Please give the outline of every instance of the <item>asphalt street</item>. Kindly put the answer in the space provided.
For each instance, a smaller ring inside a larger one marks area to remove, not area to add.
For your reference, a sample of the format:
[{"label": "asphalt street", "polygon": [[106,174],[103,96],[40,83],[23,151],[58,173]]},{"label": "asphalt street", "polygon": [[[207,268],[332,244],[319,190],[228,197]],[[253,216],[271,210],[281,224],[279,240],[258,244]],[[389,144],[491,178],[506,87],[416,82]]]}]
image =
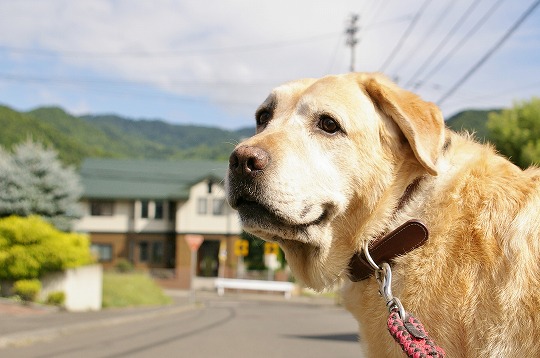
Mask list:
[{"label": "asphalt street", "polygon": [[222,297],[210,294],[197,297],[197,303],[191,303],[185,296],[177,295],[175,304],[169,307],[101,311],[76,314],[61,312],[45,312],[1,314],[0,333],[0,357],[34,358],[95,357],[246,357],[362,357],[358,342],[356,321],[346,311],[329,300],[300,298],[289,300],[274,296],[233,294]]}]

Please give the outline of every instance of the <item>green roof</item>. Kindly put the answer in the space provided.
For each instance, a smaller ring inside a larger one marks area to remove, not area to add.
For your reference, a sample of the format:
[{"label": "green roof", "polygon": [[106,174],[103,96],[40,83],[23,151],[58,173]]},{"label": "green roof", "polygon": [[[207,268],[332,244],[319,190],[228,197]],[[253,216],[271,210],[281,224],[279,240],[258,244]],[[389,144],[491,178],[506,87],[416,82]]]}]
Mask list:
[{"label": "green roof", "polygon": [[177,161],[155,160],[98,159],[86,159],[81,167],[80,174],[84,190],[83,198],[100,199],[188,199],[190,187],[206,178],[220,182],[225,177],[228,164],[227,162],[192,160]]}]

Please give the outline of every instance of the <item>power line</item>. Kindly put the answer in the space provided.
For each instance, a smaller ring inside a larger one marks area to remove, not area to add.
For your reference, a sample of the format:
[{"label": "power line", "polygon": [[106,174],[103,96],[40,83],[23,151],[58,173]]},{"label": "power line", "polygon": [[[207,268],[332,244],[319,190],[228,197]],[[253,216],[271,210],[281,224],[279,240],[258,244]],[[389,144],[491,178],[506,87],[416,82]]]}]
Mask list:
[{"label": "power line", "polygon": [[404,59],[399,66],[395,66],[398,68],[404,68],[407,62],[414,58],[414,54],[418,52],[419,48],[425,44],[426,39],[430,37],[435,32],[436,28],[442,24],[444,18],[448,16],[452,8],[456,4],[456,0],[449,0],[446,6],[440,13],[440,14],[434,21],[428,29],[423,37],[418,41],[416,47],[412,48]]},{"label": "power line", "polygon": [[404,87],[409,87],[413,82],[414,84],[414,79],[418,77],[427,67],[430,63],[441,51],[448,43],[448,41],[457,31],[463,24],[476,7],[482,0],[472,0],[472,2],[459,19],[435,48],[427,57],[425,61],[420,65],[411,78]]},{"label": "power line", "polygon": [[366,10],[369,6],[369,0],[366,0],[364,6],[360,12],[361,14],[365,13]]},{"label": "power line", "polygon": [[385,0],[387,1],[378,1],[378,6],[373,13],[371,20],[368,24],[367,27],[369,27],[373,25],[373,24],[378,18],[383,9],[390,3],[390,0]]},{"label": "power line", "polygon": [[341,48],[343,39],[343,35],[341,36],[340,36],[338,41],[333,52],[330,62],[325,73],[326,74],[332,73],[332,70],[336,61],[337,56],[340,48]]},{"label": "power line", "polygon": [[446,53],[441,59],[423,79],[418,81],[414,88],[417,89],[425,83],[447,63],[461,48],[468,40],[472,38],[475,34],[491,16],[504,0],[499,0],[492,5],[484,15],[463,37],[455,46]]},{"label": "power line", "polygon": [[413,19],[393,50],[387,58],[381,67],[380,70],[382,73],[386,68],[392,61],[401,48],[404,43],[414,28],[416,24],[420,18],[422,14],[432,0],[426,0],[418,11]]},{"label": "power line", "polygon": [[[366,26],[362,26],[359,30],[361,30],[364,32],[372,30],[382,26],[392,25],[398,23],[408,21],[409,21],[414,17],[411,15],[403,15],[405,16],[401,16],[389,19],[383,20],[380,21]],[[359,40],[357,44],[359,46],[362,44]]]},{"label": "power line", "polygon": [[398,17],[385,20],[382,20],[376,23],[373,23],[369,25],[363,26],[362,29],[364,32],[380,26],[394,24],[411,20],[413,18],[412,13],[408,15],[400,16]]},{"label": "power line", "polygon": [[470,95],[465,98],[461,99],[453,100],[449,101],[453,104],[458,103],[462,103],[477,102],[482,100],[489,99],[498,98],[508,96],[509,93],[515,93],[526,90],[540,88],[540,81],[536,81],[531,83],[510,88],[506,88],[497,92],[487,93],[477,96],[470,96]]},{"label": "power line", "polygon": [[[0,81],[14,81],[19,84],[32,83],[46,83],[50,86],[54,85],[61,86],[76,86],[85,91],[97,91],[101,94],[106,92],[110,94],[142,98],[149,100],[155,99],[160,100],[168,100],[180,102],[206,103],[207,99],[201,97],[172,94],[158,93],[149,92],[145,89],[139,89],[134,86],[141,85],[149,85],[154,86],[158,83],[148,83],[131,81],[113,80],[82,79],[54,78],[10,75],[0,74]],[[231,106],[248,106],[252,107],[258,103],[245,100],[239,100],[219,99],[212,100],[212,102],[219,103]],[[128,86],[128,88],[122,87],[123,86]]]},{"label": "power line", "polygon": [[239,87],[260,86],[274,86],[276,82],[252,82],[244,83],[237,81],[193,81],[176,79],[172,79],[165,82],[159,82],[148,80],[142,80],[138,81],[134,80],[119,80],[92,78],[49,77],[30,75],[19,75],[0,73],[0,80],[26,82],[57,83],[61,84],[82,85],[88,84],[112,86],[133,86],[146,85],[155,86],[164,85],[184,87],[202,87],[209,86],[214,87],[218,86],[225,87],[231,87],[235,86]]},{"label": "power line", "polygon": [[540,0],[535,1],[518,19],[506,32],[502,37],[476,64],[472,66],[470,70],[451,87],[437,102],[438,105],[442,104],[445,100],[449,97],[467,80],[492,56],[494,52],[500,48],[506,41],[534,11],[540,3]]},{"label": "power line", "polygon": [[194,49],[188,49],[172,51],[131,51],[109,52],[85,51],[73,51],[63,50],[59,51],[25,48],[9,46],[0,46],[0,51],[6,51],[29,54],[39,56],[54,57],[58,56],[71,57],[113,58],[120,58],[124,57],[141,58],[168,57],[175,57],[193,55],[238,52],[245,52],[267,50],[283,47],[287,47],[294,46],[305,43],[319,41],[334,38],[341,34],[333,32],[293,40],[272,42],[250,45]]}]

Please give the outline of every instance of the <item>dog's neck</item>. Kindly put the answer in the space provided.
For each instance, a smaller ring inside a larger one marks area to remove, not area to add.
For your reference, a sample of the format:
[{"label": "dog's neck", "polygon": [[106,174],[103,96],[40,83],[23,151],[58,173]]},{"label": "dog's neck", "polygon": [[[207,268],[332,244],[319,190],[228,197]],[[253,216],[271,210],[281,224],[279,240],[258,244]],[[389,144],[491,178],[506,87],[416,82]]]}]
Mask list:
[{"label": "dog's neck", "polygon": [[[390,263],[397,257],[405,254],[423,245],[428,240],[428,231],[424,224],[417,220],[409,220],[398,228],[374,241],[369,246],[369,253],[373,261],[379,266],[384,262]],[[356,282],[364,280],[368,278],[374,273],[374,269],[365,256],[363,251],[354,254],[349,263],[349,277],[351,281]]]},{"label": "dog's neck", "polygon": [[426,177],[422,176],[420,176],[415,179],[414,179],[412,183],[407,186],[403,194],[400,198],[398,202],[394,211],[394,216],[409,202],[413,195],[417,190],[419,188],[421,181]]},{"label": "dog's neck", "polygon": [[[398,228],[386,234],[371,242],[368,248],[370,254],[377,265],[386,262],[390,263],[397,257],[405,254],[424,244],[427,240],[428,236],[428,231],[424,224],[417,220],[409,220]],[[354,282],[362,281],[370,277],[374,273],[374,268],[370,265],[363,252],[363,251],[355,253],[350,260],[349,265],[349,278]],[[403,194],[398,201],[394,213],[393,217],[408,203],[424,178],[424,176],[420,176],[407,186]]]}]

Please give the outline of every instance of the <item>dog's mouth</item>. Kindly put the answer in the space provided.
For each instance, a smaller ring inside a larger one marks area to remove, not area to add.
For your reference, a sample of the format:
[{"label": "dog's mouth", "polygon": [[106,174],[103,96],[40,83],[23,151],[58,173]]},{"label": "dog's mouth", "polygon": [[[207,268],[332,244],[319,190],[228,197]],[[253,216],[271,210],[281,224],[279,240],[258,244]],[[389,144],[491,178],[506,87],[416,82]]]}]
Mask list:
[{"label": "dog's mouth", "polygon": [[[299,240],[298,235],[292,235],[296,237],[290,237],[291,233],[305,232],[310,227],[319,226],[328,221],[331,212],[330,205],[322,205],[318,208],[308,205],[300,212],[298,216],[307,220],[295,219],[286,215],[283,211],[276,209],[260,200],[247,196],[240,196],[230,205],[238,211],[238,212],[243,225],[248,231],[252,231],[256,234],[264,234],[265,238],[272,239],[277,239],[275,235],[282,239],[294,239]],[[300,241],[308,241],[307,239]]]}]

